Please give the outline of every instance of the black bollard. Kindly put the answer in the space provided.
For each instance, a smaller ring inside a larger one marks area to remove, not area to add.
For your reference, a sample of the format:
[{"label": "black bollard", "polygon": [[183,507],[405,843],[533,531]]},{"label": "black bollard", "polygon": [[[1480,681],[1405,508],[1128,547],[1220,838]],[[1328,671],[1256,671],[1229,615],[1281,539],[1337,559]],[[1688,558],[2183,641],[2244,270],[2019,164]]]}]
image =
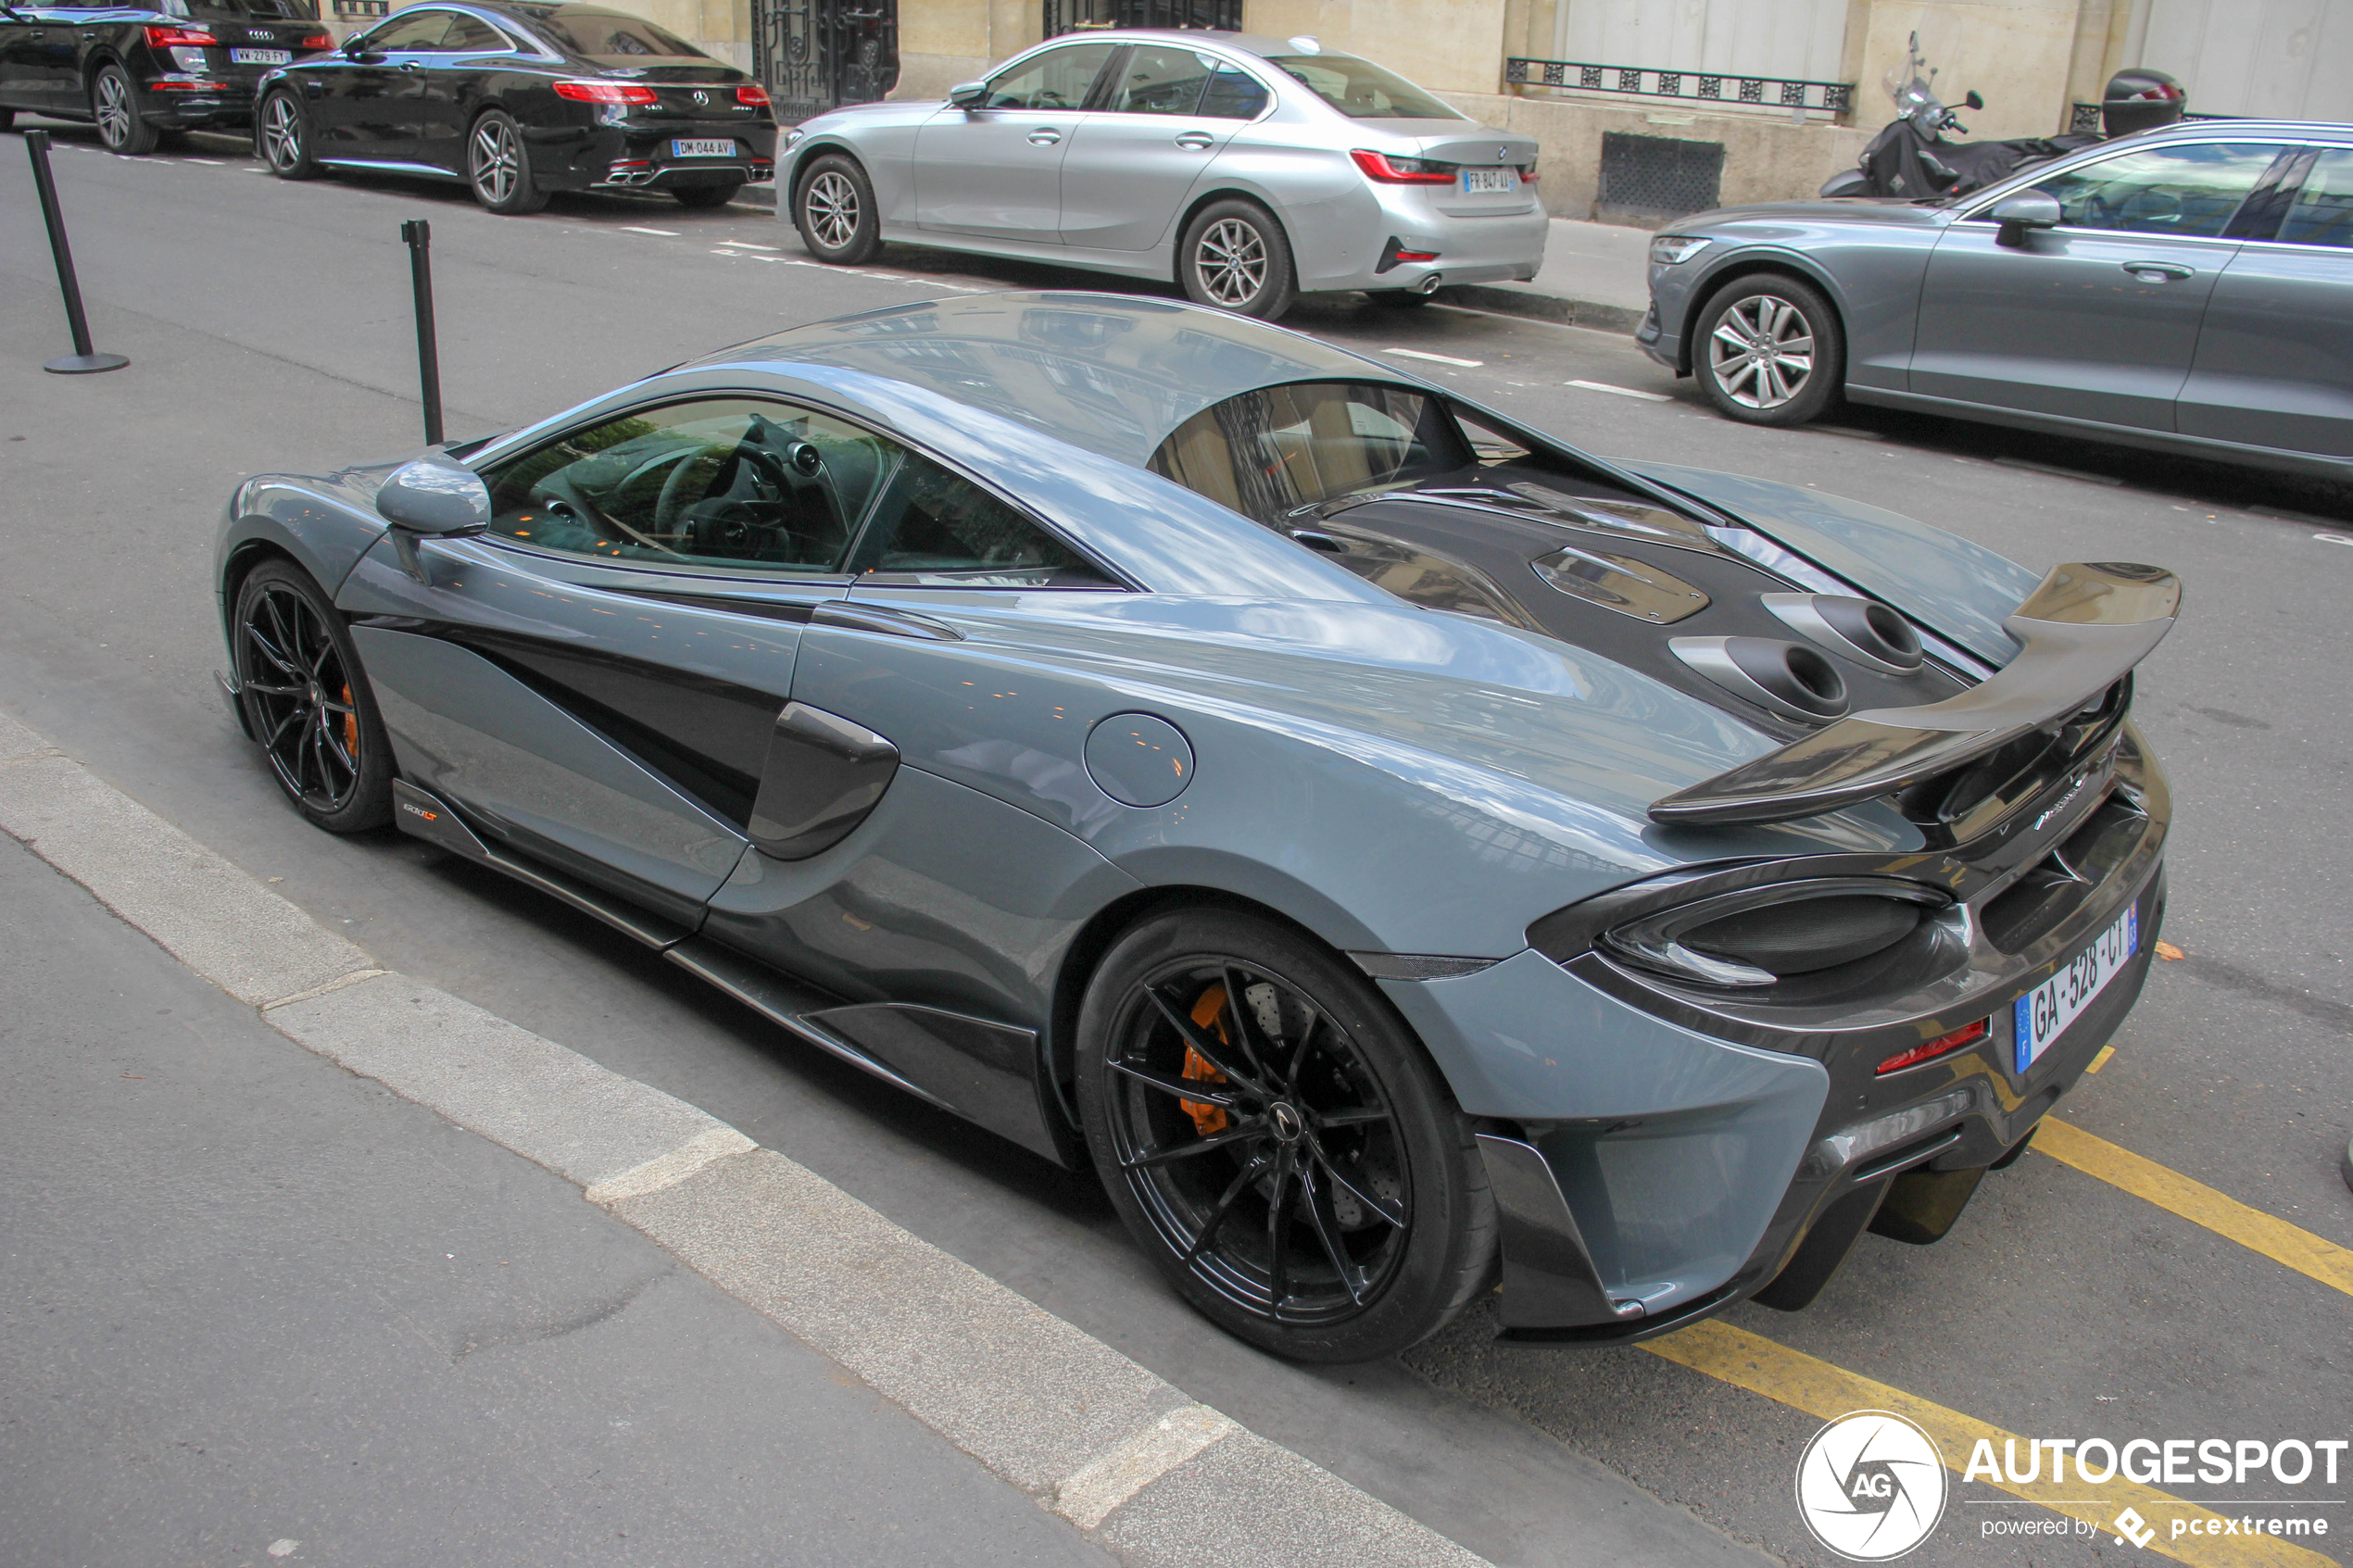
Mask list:
[{"label": "black bollard", "polygon": [[439,445],[444,439],[443,420],[431,274],[429,224],[423,220],[409,220],[402,223],[401,235],[410,251],[412,283],[425,437],[429,445]]},{"label": "black bollard", "polygon": [[130,362],[125,356],[96,352],[93,347],[49,161],[49,132],[30,128],[24,134],[67,314],[75,354],[47,361],[44,369],[53,373],[74,374],[107,371],[126,366]]}]

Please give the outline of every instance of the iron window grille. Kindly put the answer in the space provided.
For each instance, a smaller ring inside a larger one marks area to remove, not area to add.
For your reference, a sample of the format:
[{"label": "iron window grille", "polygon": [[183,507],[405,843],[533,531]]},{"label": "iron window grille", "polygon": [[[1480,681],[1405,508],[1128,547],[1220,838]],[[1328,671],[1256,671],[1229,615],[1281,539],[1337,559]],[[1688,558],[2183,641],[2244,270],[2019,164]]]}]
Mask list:
[{"label": "iron window grille", "polygon": [[[2103,108],[2099,103],[2072,103],[2068,132],[2071,134],[2100,135],[2103,128]],[[2227,120],[2245,117],[2216,114],[2185,112],[2183,117],[2186,121]]]},{"label": "iron window grille", "polygon": [[1695,103],[1772,107],[1831,115],[1845,113],[1854,107],[1853,83],[1743,75],[1740,73],[1659,69],[1579,62],[1512,57],[1505,62],[1505,83]]},{"label": "iron window grille", "polygon": [[1042,37],[1051,37],[1074,31],[1114,28],[1135,28],[1240,31],[1242,0],[1042,0]]}]

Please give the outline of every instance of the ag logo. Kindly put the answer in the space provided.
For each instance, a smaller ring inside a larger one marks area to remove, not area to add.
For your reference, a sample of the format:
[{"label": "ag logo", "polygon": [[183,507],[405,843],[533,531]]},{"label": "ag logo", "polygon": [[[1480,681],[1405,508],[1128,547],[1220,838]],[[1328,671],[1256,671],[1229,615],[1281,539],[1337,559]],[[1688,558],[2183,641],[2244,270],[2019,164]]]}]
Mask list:
[{"label": "ag logo", "polygon": [[1806,1446],[1796,1473],[1796,1499],[1800,1515],[1818,1540],[1835,1554],[1857,1562],[1883,1562],[1902,1556],[1922,1542],[1939,1522],[1947,1496],[1946,1472],[1935,1445],[1923,1430],[1901,1416],[1867,1410],[1847,1414],[1825,1425]]}]

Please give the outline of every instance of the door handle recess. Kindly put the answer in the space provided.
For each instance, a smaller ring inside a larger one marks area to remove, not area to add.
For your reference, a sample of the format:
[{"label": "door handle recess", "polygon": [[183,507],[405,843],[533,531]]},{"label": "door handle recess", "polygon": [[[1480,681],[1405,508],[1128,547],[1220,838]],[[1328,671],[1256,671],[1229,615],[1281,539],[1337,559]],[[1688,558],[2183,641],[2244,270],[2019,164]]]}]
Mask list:
[{"label": "door handle recess", "polygon": [[1063,134],[1057,130],[1050,128],[1038,128],[1029,132],[1027,139],[1032,145],[1050,146],[1058,144]]},{"label": "door handle recess", "polygon": [[2134,277],[2145,282],[2163,280],[2173,281],[2184,280],[2194,276],[2194,270],[2186,266],[2169,262],[2148,261],[2129,261],[2122,264],[2123,270]]},{"label": "door handle recess", "polygon": [[1189,131],[1177,134],[1175,138],[1176,145],[1191,150],[1204,150],[1212,145],[1213,138],[1207,133],[1196,131]]},{"label": "door handle recess", "polygon": [[881,605],[825,601],[814,607],[809,619],[812,624],[929,641],[963,641],[963,633],[945,622],[916,612]]}]

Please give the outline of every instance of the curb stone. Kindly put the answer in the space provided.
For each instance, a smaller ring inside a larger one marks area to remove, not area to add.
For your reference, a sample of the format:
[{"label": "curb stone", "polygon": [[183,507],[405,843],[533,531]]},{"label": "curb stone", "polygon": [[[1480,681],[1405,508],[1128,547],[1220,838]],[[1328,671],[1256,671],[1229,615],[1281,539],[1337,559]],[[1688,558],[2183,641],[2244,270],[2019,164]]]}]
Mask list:
[{"label": "curb stone", "polygon": [[837,1361],[999,1475],[1137,1568],[1483,1568],[1484,1560],[1291,1451],[1265,1440],[794,1162],[703,1111],[437,989],[377,967],[368,954],[0,712],[0,826],[190,969],[249,1005],[287,1038],[552,1171],[729,1293]]}]

